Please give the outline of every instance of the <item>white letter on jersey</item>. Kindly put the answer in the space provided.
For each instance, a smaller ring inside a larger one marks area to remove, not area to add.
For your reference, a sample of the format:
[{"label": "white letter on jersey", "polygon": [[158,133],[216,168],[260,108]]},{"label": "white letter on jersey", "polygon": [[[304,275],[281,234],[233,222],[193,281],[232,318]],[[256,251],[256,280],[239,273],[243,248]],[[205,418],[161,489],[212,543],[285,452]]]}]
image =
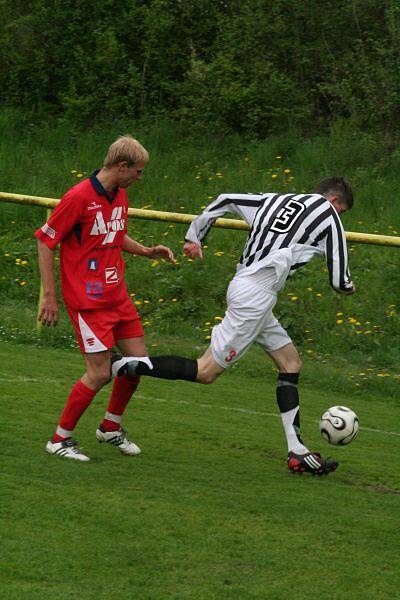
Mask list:
[{"label": "white letter on jersey", "polygon": [[111,219],[106,225],[104,221],[103,215],[101,211],[98,211],[96,214],[95,221],[91,230],[90,235],[99,235],[104,234],[105,236],[103,240],[102,245],[108,244],[113,242],[117,231],[121,231],[124,229],[125,221],[122,217],[122,205],[114,208],[112,212]]}]

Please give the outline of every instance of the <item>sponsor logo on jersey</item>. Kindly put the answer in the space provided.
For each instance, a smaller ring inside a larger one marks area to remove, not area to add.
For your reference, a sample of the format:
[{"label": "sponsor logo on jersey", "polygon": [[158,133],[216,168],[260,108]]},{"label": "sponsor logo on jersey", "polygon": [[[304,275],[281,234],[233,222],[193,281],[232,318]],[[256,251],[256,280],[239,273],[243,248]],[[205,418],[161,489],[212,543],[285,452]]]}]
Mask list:
[{"label": "sponsor logo on jersey", "polygon": [[103,207],[100,205],[102,204],[97,204],[96,201],[92,201],[88,206],[87,208],[88,210],[89,211]]},{"label": "sponsor logo on jersey", "polygon": [[41,227],[42,232],[52,239],[54,239],[56,235],[56,234],[55,230],[46,223]]},{"label": "sponsor logo on jersey", "polygon": [[103,214],[100,210],[96,214],[95,221],[92,228],[90,235],[104,235],[104,238],[102,242],[102,245],[108,244],[113,242],[117,232],[123,230],[125,225],[125,218],[122,218],[123,206],[118,206],[113,209],[110,221],[106,224],[104,220]]},{"label": "sponsor logo on jersey", "polygon": [[97,299],[102,297],[103,295],[103,285],[101,281],[97,281],[93,282],[86,282],[86,290],[87,294],[90,299]]},{"label": "sponsor logo on jersey", "polygon": [[88,261],[88,270],[91,271],[96,271],[98,268],[98,260],[94,258],[89,258]]},{"label": "sponsor logo on jersey", "polygon": [[110,268],[106,268],[105,271],[105,280],[106,284],[110,284],[117,283],[119,282],[119,278],[118,271],[116,267],[112,267]]},{"label": "sponsor logo on jersey", "polygon": [[95,342],[95,339],[92,337],[88,338],[86,338],[85,341],[88,346],[93,346]]}]

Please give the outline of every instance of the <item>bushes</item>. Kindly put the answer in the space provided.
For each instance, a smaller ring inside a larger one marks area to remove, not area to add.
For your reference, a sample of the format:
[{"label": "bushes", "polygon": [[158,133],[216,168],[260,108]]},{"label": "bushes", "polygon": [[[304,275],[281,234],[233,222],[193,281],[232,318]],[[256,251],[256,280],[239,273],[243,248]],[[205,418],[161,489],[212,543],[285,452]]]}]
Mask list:
[{"label": "bushes", "polygon": [[161,113],[182,120],[189,126],[212,127],[221,131],[238,131],[264,136],[271,132],[283,132],[289,124],[308,130],[339,117],[350,118],[357,126],[375,130],[385,130],[392,145],[400,115],[398,93],[400,86],[399,52],[400,8],[396,0],[383,0],[379,3],[369,0],[328,0],[324,3],[299,0],[233,0],[229,2],[209,0],[119,0],[66,0],[32,0],[29,4],[0,0],[3,21],[0,25],[0,41],[3,58],[0,68],[0,103],[68,115],[76,122],[90,124],[119,116],[134,118]]}]

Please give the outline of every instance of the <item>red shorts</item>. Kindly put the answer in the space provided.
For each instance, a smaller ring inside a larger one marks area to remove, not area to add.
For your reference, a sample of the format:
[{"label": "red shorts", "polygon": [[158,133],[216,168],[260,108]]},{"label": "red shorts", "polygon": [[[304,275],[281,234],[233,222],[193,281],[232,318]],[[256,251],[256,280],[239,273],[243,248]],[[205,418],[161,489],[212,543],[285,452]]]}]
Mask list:
[{"label": "red shorts", "polygon": [[107,350],[113,348],[117,340],[134,338],[143,336],[144,334],[139,316],[134,306],[129,298],[128,298],[120,304],[109,308],[82,310],[75,309],[67,306],[67,311],[76,333],[79,345],[83,353],[93,353]]}]

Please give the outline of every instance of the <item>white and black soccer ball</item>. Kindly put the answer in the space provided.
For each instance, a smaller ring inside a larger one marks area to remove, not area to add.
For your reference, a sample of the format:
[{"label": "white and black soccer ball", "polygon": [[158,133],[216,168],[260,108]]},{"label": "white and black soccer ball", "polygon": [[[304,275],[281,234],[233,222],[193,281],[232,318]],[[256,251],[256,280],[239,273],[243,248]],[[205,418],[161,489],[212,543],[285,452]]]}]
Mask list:
[{"label": "white and black soccer ball", "polygon": [[319,427],[321,435],[328,443],[340,446],[346,445],[353,441],[357,435],[359,430],[359,419],[354,411],[344,406],[333,406],[324,412],[321,417],[319,424]]}]

